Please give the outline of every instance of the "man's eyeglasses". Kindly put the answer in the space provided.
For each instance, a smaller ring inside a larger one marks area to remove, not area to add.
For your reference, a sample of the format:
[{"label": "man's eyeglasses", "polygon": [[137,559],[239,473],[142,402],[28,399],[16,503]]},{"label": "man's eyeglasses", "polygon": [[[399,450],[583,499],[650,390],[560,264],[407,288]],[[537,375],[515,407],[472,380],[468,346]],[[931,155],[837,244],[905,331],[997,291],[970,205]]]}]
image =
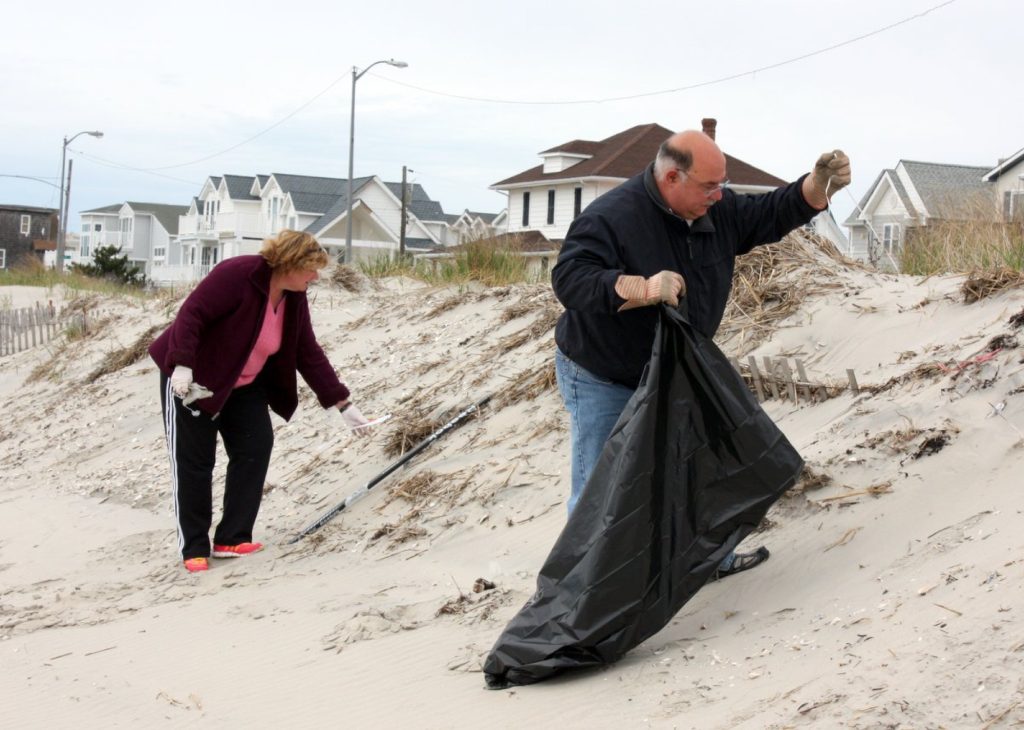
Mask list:
[{"label": "man's eyeglasses", "polygon": [[710,198],[717,192],[722,191],[730,185],[730,181],[727,179],[719,183],[702,183],[692,178],[683,170],[677,167],[676,169],[684,179],[691,179],[704,193],[706,197]]}]

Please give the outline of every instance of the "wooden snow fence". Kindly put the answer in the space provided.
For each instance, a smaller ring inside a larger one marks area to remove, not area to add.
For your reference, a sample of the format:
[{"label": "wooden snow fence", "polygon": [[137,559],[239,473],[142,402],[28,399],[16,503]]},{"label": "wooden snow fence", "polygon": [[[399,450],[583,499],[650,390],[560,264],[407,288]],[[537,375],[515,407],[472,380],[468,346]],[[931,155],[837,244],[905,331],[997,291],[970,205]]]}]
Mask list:
[{"label": "wooden snow fence", "polygon": [[0,310],[0,356],[14,354],[46,343],[62,333],[72,331],[83,333],[88,331],[91,318],[84,309],[73,311],[66,309],[59,313],[51,302],[46,304],[37,303],[34,307]]},{"label": "wooden snow fence", "polygon": [[860,391],[853,370],[847,370],[847,385],[830,385],[812,381],[808,378],[804,364],[800,359],[794,357],[792,366],[788,358],[773,358],[766,356],[762,358],[759,365],[757,358],[751,355],[743,362],[734,357],[729,360],[761,403],[769,399],[784,400],[797,404],[801,402],[812,403],[822,402],[843,392],[849,388],[854,394]]}]

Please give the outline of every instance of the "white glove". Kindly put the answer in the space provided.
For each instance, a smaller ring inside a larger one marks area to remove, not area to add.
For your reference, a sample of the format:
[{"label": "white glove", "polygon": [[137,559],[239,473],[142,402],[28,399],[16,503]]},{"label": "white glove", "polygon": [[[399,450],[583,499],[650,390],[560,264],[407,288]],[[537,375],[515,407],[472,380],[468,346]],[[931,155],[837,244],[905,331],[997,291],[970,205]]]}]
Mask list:
[{"label": "white glove", "polygon": [[354,404],[350,403],[340,411],[343,420],[349,428],[359,435],[368,435],[371,429],[367,427],[369,421]]},{"label": "white glove", "polygon": [[185,398],[189,392],[189,388],[192,383],[193,378],[192,369],[179,365],[175,367],[170,379],[171,387],[174,394],[181,398]]}]

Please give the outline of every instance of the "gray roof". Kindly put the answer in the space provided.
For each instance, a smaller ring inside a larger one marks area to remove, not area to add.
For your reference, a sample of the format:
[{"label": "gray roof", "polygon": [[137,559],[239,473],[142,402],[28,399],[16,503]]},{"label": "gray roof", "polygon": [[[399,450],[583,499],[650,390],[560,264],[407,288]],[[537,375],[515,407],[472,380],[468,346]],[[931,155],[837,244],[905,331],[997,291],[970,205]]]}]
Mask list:
[{"label": "gray roof", "polygon": [[500,214],[496,213],[491,213],[472,211],[467,211],[470,215],[475,216],[481,218],[484,222],[489,224],[493,222],[495,218]]},{"label": "gray roof", "polygon": [[210,176],[210,180],[213,184],[215,187],[219,187],[222,178],[218,176]]},{"label": "gray roof", "polygon": [[260,175],[256,175],[256,180],[258,181],[261,188],[266,184],[269,179],[269,175]]},{"label": "gray roof", "polygon": [[137,213],[141,212],[152,214],[160,223],[168,233],[173,235],[178,233],[179,217],[188,213],[189,207],[187,206],[153,203],[127,201],[127,204]]},{"label": "gray roof", "polygon": [[260,198],[251,194],[254,177],[250,176],[229,175],[227,174],[223,176],[230,198],[236,200],[241,200],[258,201]]},{"label": "gray roof", "polygon": [[80,211],[80,214],[96,213],[97,214],[117,214],[123,205],[123,203],[120,204],[108,205],[88,210]]},{"label": "gray roof", "polygon": [[4,204],[0,206],[0,210],[12,212],[35,213],[45,214],[49,215],[58,213],[58,209],[34,206],[25,206],[14,204]]},{"label": "gray roof", "polygon": [[285,193],[303,193],[317,195],[330,195],[337,196],[346,193],[347,179],[334,178],[275,173],[272,175]]},{"label": "gray roof", "polygon": [[955,218],[969,214],[971,207],[976,203],[978,195],[990,193],[991,185],[983,181],[983,177],[990,171],[989,167],[941,164],[911,161],[901,161],[909,176],[916,191],[922,199],[930,216],[941,218]]},{"label": "gray roof", "polygon": [[[962,216],[969,216],[980,195],[991,195],[991,184],[984,182],[982,178],[992,168],[985,167],[931,163],[901,160],[903,166],[911,180],[915,191],[922,199],[930,216],[940,218],[956,218]],[[909,194],[895,169],[884,169],[870,187],[845,221],[843,225],[858,225],[857,217],[879,185],[883,177],[887,174],[909,215],[917,217],[921,212],[913,205]]]},{"label": "gray roof", "polygon": [[[308,233],[315,235],[323,230],[340,217],[343,213],[347,213],[348,200],[347,179],[340,182],[347,183],[341,194],[332,198],[332,203],[322,212],[322,216],[305,228]],[[353,179],[353,192],[358,191],[373,178],[367,177]],[[293,194],[293,202],[296,200]]]}]

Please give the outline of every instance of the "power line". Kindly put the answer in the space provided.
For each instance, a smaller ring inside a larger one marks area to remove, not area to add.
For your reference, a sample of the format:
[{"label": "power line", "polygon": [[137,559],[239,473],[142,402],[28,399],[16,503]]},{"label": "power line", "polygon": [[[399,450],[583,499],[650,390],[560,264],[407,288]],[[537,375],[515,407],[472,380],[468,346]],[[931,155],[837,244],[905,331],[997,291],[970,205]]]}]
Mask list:
[{"label": "power line", "polygon": [[98,157],[73,148],[68,148],[69,151],[95,164],[114,169],[122,169],[151,175],[162,178],[195,186],[199,184],[194,180],[187,180],[159,173],[151,169],[135,167]]},{"label": "power line", "polygon": [[[738,73],[685,86],[643,93],[596,99],[550,101],[512,100],[461,95],[424,88],[372,73],[375,78],[428,94],[476,102],[511,105],[545,105],[549,106],[566,105],[596,104],[635,99],[682,92],[718,84],[781,67],[817,56],[880,34],[921,18],[935,11],[952,4],[958,0],[945,1],[920,12],[885,26],[832,45],[775,63]],[[181,182],[191,182],[164,175],[158,175],[158,171],[186,167],[213,159],[246,145],[280,126],[308,107],[348,76],[348,71],[335,79],[322,90],[288,114],[264,129],[237,143],[219,151],[187,162],[164,166],[147,168],[136,167],[88,155],[76,150],[76,153],[108,166],[156,175]]]},{"label": "power line", "polygon": [[880,34],[918,19],[957,1],[948,0],[921,12],[877,29],[832,45],[775,63],[738,73],[685,86],[649,92],[605,98],[551,101],[515,100],[479,97],[455,94],[428,89],[387,77],[370,74],[387,82],[426,93],[445,97],[477,102],[512,105],[567,105],[596,104],[635,99],[682,92],[718,84],[777,68],[814,57]]},{"label": "power line", "polygon": [[[235,144],[212,154],[183,163],[171,165],[147,168],[136,167],[85,154],[77,150],[73,150],[78,154],[96,161],[107,162],[106,166],[132,170],[138,172],[157,174],[157,171],[174,169],[191,166],[223,155],[249,143],[280,126],[308,107],[348,76],[348,71],[331,82],[328,86],[285,116],[266,128]],[[181,182],[192,182],[164,175],[157,175]]]}]

